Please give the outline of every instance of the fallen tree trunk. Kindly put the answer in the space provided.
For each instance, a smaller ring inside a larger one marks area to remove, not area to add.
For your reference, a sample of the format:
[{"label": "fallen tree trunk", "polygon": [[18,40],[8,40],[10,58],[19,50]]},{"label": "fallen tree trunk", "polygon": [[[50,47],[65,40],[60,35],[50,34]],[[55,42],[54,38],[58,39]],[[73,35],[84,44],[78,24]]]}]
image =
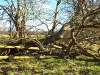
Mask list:
[{"label": "fallen tree trunk", "polygon": [[[66,30],[70,28],[70,25],[68,24],[64,24],[66,25],[62,25],[64,26],[56,33],[52,35],[46,37],[37,41],[41,42],[39,44],[41,43],[41,45],[47,45],[51,43],[55,43],[54,42],[61,39],[61,37],[62,39],[64,35],[66,31]],[[35,44],[37,43],[31,40],[30,41],[26,39],[20,39],[20,40],[16,42],[11,42],[6,44],[9,45],[19,45],[23,43],[22,41],[24,41],[26,45],[32,45],[30,46],[34,45],[32,46],[38,46]],[[33,40],[34,40],[34,39],[33,38]]]},{"label": "fallen tree trunk", "polygon": [[18,46],[8,46],[0,45],[0,49],[24,49],[35,50],[39,50],[39,48],[37,47],[30,47]]},{"label": "fallen tree trunk", "polygon": [[[59,40],[64,37],[64,35],[66,31],[66,30],[70,28],[70,25],[68,24],[64,24],[60,30],[56,33],[52,35],[51,35],[39,40],[35,39],[31,40],[23,39],[18,40],[20,41],[15,42],[11,42],[6,45],[12,45],[16,46],[17,44],[17,46],[23,44],[23,41],[27,47],[27,45],[34,47],[34,46],[40,48],[38,49],[45,51],[43,50],[47,50],[44,48],[44,45],[49,45],[47,44],[53,43],[58,40]],[[56,45],[56,47],[57,47],[57,46]],[[61,48],[61,47],[60,46],[60,48]]]},{"label": "fallen tree trunk", "polygon": [[0,59],[25,59],[34,58],[32,56],[0,56]]},{"label": "fallen tree trunk", "polygon": [[40,40],[39,41],[44,45],[46,45],[50,43],[54,43],[54,42],[63,38],[66,31],[66,30],[70,28],[70,25],[68,24],[64,24],[66,25],[62,25],[64,26],[56,33],[52,35],[48,36],[47,37]]}]

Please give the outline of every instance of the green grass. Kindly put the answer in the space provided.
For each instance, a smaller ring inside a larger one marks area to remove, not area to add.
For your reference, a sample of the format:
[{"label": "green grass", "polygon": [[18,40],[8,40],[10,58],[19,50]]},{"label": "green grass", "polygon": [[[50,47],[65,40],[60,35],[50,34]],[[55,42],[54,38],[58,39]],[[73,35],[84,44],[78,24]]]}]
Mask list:
[{"label": "green grass", "polygon": [[[100,75],[100,61],[95,61],[91,59],[92,60],[87,60],[90,58],[82,56],[80,58],[82,59],[66,59],[66,60],[58,58],[54,58],[42,59],[44,58],[39,59],[35,58],[31,59],[25,59],[13,60],[9,61],[5,60],[0,60],[0,75]],[[0,44],[6,44],[8,40],[7,41],[8,37],[7,39],[4,35],[3,37],[0,37]],[[93,52],[93,51],[97,51],[98,48],[100,48],[100,45],[94,45],[90,47],[94,50],[90,52],[94,53]],[[37,38],[40,39],[42,38]]]},{"label": "green grass", "polygon": [[55,58],[42,59],[44,58],[38,59],[35,58],[31,59],[27,59],[13,60],[9,61],[1,60],[0,63],[0,75],[4,75],[5,72],[8,75],[99,75],[100,73],[100,63],[99,61],[89,60],[85,60],[71,59],[63,60],[65,59]]}]

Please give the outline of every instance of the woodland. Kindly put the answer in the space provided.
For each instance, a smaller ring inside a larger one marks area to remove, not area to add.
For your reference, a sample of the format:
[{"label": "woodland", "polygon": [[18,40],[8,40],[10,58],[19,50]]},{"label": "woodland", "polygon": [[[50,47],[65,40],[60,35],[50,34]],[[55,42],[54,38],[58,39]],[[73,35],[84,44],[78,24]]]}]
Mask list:
[{"label": "woodland", "polygon": [[[4,0],[6,4],[7,5],[1,4],[0,5],[0,21],[6,20],[7,23],[9,23],[9,28],[6,32],[6,34],[2,33],[5,31],[0,32],[1,33],[0,35],[7,35],[8,37],[3,40],[7,39],[6,46],[10,46],[13,47],[14,45],[14,48],[9,48],[11,47],[6,48],[2,47],[0,50],[0,55],[15,55],[13,56],[20,55],[25,55],[36,56],[40,55],[51,56],[57,56],[57,57],[66,59],[69,58],[75,58],[82,55],[95,59],[100,60],[100,0],[55,0],[56,2],[55,6],[53,6],[53,9],[42,8],[44,5],[49,3],[49,0]],[[44,29],[40,29],[39,26],[46,26],[41,28],[43,28]],[[48,23],[47,22],[51,22],[48,26]],[[31,50],[30,47],[33,47]],[[30,22],[32,22],[34,23],[28,23]],[[35,23],[33,22],[37,22],[38,23]],[[34,29],[33,30],[33,31],[30,30]]]}]

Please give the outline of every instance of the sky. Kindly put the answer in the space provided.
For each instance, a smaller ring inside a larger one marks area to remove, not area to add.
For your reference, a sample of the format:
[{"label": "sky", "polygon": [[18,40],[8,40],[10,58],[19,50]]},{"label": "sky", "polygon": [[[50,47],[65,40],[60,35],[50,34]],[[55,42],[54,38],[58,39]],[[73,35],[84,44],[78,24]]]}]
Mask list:
[{"label": "sky", "polygon": [[[48,13],[48,9],[49,10],[55,11],[56,6],[55,8],[56,4],[56,0],[46,0],[49,2],[42,4],[43,3],[38,3],[38,8],[41,9],[46,9],[47,14]],[[50,20],[44,22],[49,26],[44,25],[46,24],[41,25],[43,26],[39,25],[36,27],[34,28],[39,29],[37,28],[44,30],[48,30],[47,28],[47,26],[50,30],[51,29],[53,24],[52,21],[53,20]],[[66,21],[66,19],[68,19],[67,15],[63,13],[62,14],[61,13],[59,17],[58,15],[58,20],[61,20],[63,23],[64,21],[64,17]],[[1,27],[3,26],[7,28],[9,27],[9,23],[4,20],[1,22],[0,28]],[[39,23],[39,21],[28,21],[27,24],[30,24],[28,23],[35,25]],[[0,5],[6,5],[6,4],[4,0],[0,0]],[[44,14],[46,15],[41,15],[45,18],[47,18],[48,15]],[[44,21],[44,19],[41,20]],[[51,18],[50,16],[49,20],[50,18]],[[8,1],[9,1],[10,0],[8,0]],[[61,6],[60,5],[60,7],[61,7]],[[52,14],[52,16],[53,16],[53,15]],[[61,19],[59,19],[59,18],[60,18]],[[6,22],[6,23],[5,24],[5,22]],[[59,25],[59,27],[60,27],[60,26]]]}]

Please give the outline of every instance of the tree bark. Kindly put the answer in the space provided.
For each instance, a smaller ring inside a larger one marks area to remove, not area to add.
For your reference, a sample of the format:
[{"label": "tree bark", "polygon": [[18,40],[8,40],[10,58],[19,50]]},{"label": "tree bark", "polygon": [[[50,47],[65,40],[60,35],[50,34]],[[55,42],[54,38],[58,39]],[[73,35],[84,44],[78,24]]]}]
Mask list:
[{"label": "tree bark", "polygon": [[52,43],[58,40],[59,40],[64,37],[64,35],[67,29],[71,27],[70,26],[69,24],[64,24],[66,25],[62,25],[64,26],[56,33],[52,35],[48,36],[47,37],[40,40],[39,40],[42,44],[46,45],[50,43]]}]

